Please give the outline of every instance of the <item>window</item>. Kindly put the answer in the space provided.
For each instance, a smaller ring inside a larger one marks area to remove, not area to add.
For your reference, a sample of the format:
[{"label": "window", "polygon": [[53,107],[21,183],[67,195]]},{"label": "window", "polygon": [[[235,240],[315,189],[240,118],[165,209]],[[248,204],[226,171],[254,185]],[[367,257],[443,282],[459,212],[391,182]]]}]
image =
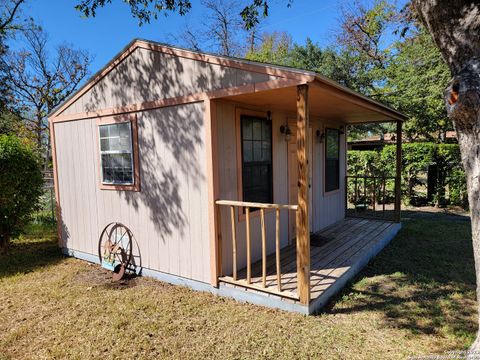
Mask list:
[{"label": "window", "polygon": [[251,202],[272,203],[273,199],[272,158],[272,126],[271,121],[261,117],[242,115],[240,118],[242,149],[242,179],[243,201]]},{"label": "window", "polygon": [[325,192],[327,192],[339,189],[339,183],[340,171],[339,164],[340,142],[340,134],[339,130],[335,129],[330,129],[326,128],[325,145]]},{"label": "window", "polygon": [[129,120],[128,122],[124,122],[99,125],[100,154],[101,158],[101,176],[103,184],[116,185],[132,185],[135,183],[134,168],[134,158],[132,142],[132,125]]}]

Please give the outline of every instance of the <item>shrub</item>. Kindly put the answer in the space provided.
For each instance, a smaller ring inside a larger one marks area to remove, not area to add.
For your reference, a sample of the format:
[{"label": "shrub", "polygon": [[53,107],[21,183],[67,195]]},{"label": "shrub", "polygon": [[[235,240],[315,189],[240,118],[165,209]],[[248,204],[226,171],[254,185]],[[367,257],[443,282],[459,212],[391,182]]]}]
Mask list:
[{"label": "shrub", "polygon": [[39,197],[42,193],[43,180],[39,160],[32,148],[24,143],[17,137],[13,135],[0,135],[0,252],[5,251],[11,238],[17,236],[28,222],[32,213],[37,207]]},{"label": "shrub", "polygon": [[459,205],[465,208],[468,207],[468,197],[465,173],[462,166],[460,150],[458,144],[439,144],[437,151],[437,164],[439,168],[439,172],[442,176],[439,177],[437,185],[437,204],[443,204],[447,203],[446,194],[448,191],[448,203],[455,205]]},{"label": "shrub", "polygon": [[[407,203],[419,203],[419,199],[424,195],[418,192],[418,185],[425,186],[422,176],[427,173],[429,165],[436,165],[438,170],[434,200],[437,205],[449,204],[467,207],[467,193],[465,173],[462,167],[459,146],[455,144],[407,143],[402,146],[402,200]],[[380,177],[384,176],[388,177],[395,176],[396,158],[396,145],[388,145],[377,151],[364,151],[350,150],[347,157],[349,175],[363,175]],[[394,181],[388,181],[386,188],[386,197],[391,200],[394,196]],[[354,184],[349,181],[348,188],[349,194],[354,194]],[[380,192],[376,198],[380,200]]]}]

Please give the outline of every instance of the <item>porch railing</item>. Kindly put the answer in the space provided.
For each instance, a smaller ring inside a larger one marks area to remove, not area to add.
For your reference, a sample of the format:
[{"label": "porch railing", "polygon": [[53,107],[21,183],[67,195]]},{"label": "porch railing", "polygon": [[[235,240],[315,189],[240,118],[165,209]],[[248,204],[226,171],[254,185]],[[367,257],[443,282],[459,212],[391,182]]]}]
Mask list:
[{"label": "porch railing", "polygon": [[345,205],[348,216],[361,217],[389,219],[395,221],[399,220],[400,209],[398,207],[399,201],[396,200],[400,195],[397,178],[392,176],[347,175],[345,183]]},{"label": "porch railing", "polygon": [[[297,211],[299,205],[286,205],[248,202],[227,200],[216,200],[217,206],[229,208],[231,234],[232,256],[232,277],[222,276],[221,280],[245,287],[272,293],[298,300],[298,295],[289,291],[285,291],[282,287],[281,258],[281,241],[280,210]],[[251,209],[259,209],[260,213],[260,221],[261,243],[262,254],[261,259],[261,280],[260,284],[252,282],[252,262]],[[275,270],[276,280],[267,282],[267,232],[265,220],[265,210],[275,210]],[[243,208],[245,211],[245,230],[246,252],[246,275],[244,279],[239,279],[238,268],[238,253],[237,222],[237,216]],[[270,286],[276,283],[276,286]]]}]

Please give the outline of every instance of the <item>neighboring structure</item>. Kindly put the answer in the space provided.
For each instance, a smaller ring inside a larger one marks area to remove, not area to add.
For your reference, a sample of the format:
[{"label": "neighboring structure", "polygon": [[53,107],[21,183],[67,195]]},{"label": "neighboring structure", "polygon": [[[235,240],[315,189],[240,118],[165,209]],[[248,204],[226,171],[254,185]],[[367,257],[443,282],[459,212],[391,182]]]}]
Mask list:
[{"label": "neighboring structure", "polygon": [[[385,145],[394,144],[396,143],[396,138],[394,133],[385,133],[387,134],[372,135],[366,137],[362,139],[352,140],[348,141],[348,150],[377,150],[382,149]],[[442,137],[444,143],[457,143],[456,132],[454,131],[446,131]],[[405,143],[408,142],[408,139],[401,142]]]},{"label": "neighboring structure", "polygon": [[[346,143],[344,131],[346,125],[364,122],[396,121],[399,135],[404,115],[312,72],[193,52],[143,40],[135,40],[80,90],[50,114],[59,230],[59,244],[66,254],[97,262],[97,241],[102,229],[112,221],[121,222],[131,229],[135,239],[136,270],[145,275],[246,301],[309,314],[317,309],[394,236],[400,227],[399,196],[397,200],[396,223],[376,220],[345,219]],[[322,231],[310,248],[310,235]]]},{"label": "neighboring structure", "polygon": [[395,134],[391,133],[385,133],[387,134],[374,135],[368,136],[362,139],[352,140],[348,141],[347,146],[347,150],[377,150],[381,149],[386,145],[397,143],[396,142]]}]

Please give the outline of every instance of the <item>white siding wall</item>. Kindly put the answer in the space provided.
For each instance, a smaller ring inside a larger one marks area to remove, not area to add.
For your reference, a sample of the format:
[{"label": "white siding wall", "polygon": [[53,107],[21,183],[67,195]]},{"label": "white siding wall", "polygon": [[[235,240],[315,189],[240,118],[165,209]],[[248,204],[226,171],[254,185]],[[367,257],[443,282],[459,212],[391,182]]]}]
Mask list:
[{"label": "white siding wall", "polygon": [[346,173],[345,154],[346,147],[345,144],[345,135],[340,135],[340,185],[339,190],[329,193],[324,193],[324,160],[325,142],[320,143],[315,135],[317,130],[324,132],[326,127],[337,128],[344,123],[336,122],[329,122],[322,120],[312,120],[313,134],[313,152],[312,156],[313,166],[313,173],[311,178],[313,191],[312,195],[313,199],[313,229],[310,229],[314,232],[318,231],[344,218],[345,216],[345,207],[344,203],[345,195],[345,177]]},{"label": "white siding wall", "polygon": [[132,230],[136,243],[136,262],[143,267],[206,282],[210,281],[210,264],[207,201],[207,188],[205,150],[205,133],[203,103],[195,103],[138,113],[139,158],[141,185],[141,192],[100,190],[96,119],[82,120],[55,124],[59,187],[62,213],[64,247],[96,255],[98,238],[103,227],[110,222],[117,221],[124,223]]}]

